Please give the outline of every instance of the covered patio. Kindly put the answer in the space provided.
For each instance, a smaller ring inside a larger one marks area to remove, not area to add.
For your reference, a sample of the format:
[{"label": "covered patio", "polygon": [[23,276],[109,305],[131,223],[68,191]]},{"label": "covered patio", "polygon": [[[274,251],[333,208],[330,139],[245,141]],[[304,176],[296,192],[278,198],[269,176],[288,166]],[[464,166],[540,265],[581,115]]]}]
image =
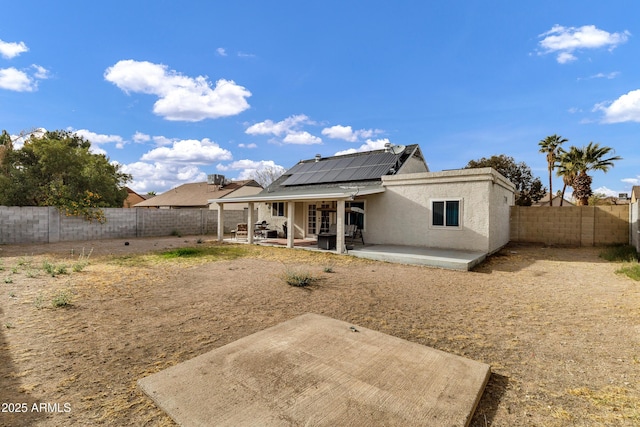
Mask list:
[{"label": "covered patio", "polygon": [[[248,203],[246,243],[252,244],[260,242],[265,245],[269,240],[275,245],[281,244],[283,239],[256,239],[256,228],[262,218],[256,217],[256,209],[263,205],[283,204],[286,208],[286,214],[284,218],[287,229],[284,243],[287,248],[293,248],[297,246],[309,247],[309,241],[315,240],[317,249],[318,239],[323,237],[322,228],[314,225],[313,232],[310,228],[306,210],[317,203],[319,211],[331,211],[335,229],[331,236],[335,235],[335,252],[340,254],[348,251],[345,235],[346,230],[345,215],[352,210],[347,204],[356,201],[364,201],[366,196],[383,193],[386,189],[379,185],[339,186],[327,188],[302,189],[290,191],[285,194],[279,193],[272,194],[263,192],[257,195],[244,197],[213,199],[208,202],[218,204],[218,222],[217,237],[218,241],[224,241],[224,209],[226,204]],[[359,212],[365,213],[360,208]]]}]

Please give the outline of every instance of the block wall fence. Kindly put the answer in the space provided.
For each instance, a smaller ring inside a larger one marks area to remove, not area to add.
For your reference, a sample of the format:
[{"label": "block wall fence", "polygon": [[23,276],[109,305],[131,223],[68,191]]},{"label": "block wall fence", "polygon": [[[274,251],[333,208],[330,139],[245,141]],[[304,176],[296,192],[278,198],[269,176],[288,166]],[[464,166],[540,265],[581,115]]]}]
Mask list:
[{"label": "block wall fence", "polygon": [[[194,235],[217,234],[218,211],[206,209],[174,209],[170,210],[131,208],[105,208],[106,223],[90,222],[82,218],[62,214],[54,207],[12,207],[0,206],[0,244],[23,243],[51,243],[65,241],[143,237],[167,236],[177,232],[183,235]],[[224,229],[227,233],[239,223],[247,221],[247,209],[243,211],[224,211]]]},{"label": "block wall fence", "polygon": [[551,245],[594,246],[616,244],[632,244],[631,235],[631,226],[630,205],[612,205],[610,206],[552,206],[530,207],[512,206],[510,213],[510,238],[511,242],[541,243]]}]

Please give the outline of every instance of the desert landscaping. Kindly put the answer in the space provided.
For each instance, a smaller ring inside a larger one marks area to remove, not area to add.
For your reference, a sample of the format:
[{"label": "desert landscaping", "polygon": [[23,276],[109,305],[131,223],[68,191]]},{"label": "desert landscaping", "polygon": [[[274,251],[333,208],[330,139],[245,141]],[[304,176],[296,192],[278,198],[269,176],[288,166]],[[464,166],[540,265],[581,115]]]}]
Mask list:
[{"label": "desert landscaping", "polygon": [[[538,245],[509,245],[470,272],[463,272],[371,261],[332,253],[237,244],[220,244],[206,237],[176,237],[0,246],[0,376],[1,426],[110,425],[171,426],[175,423],[137,387],[136,380],[307,312],[321,314],[491,365],[492,373],[470,426],[631,426],[640,424],[640,283],[616,272],[621,265],[598,257],[602,248],[545,247]],[[293,273],[311,276],[313,280],[305,287],[290,286],[284,278]]]}]

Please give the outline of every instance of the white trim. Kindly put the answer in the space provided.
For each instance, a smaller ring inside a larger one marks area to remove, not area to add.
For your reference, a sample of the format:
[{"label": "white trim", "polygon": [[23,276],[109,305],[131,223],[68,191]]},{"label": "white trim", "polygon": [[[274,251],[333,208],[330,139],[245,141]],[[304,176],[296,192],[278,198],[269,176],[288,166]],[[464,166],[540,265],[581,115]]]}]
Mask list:
[{"label": "white trim", "polygon": [[386,190],[384,187],[377,187],[373,188],[355,188],[340,192],[323,193],[321,191],[305,193],[279,194],[272,195],[267,193],[258,195],[233,198],[229,198],[211,199],[207,201],[210,203],[239,203],[256,202],[291,201],[314,200],[349,200],[353,197],[382,193]]}]

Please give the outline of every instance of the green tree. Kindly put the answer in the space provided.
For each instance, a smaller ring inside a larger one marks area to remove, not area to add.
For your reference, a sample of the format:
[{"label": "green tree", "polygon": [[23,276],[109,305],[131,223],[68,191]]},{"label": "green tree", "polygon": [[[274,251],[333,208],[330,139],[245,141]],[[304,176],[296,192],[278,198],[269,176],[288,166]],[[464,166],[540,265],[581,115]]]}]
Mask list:
[{"label": "green tree", "polygon": [[568,152],[561,147],[558,151],[556,162],[557,176],[561,177],[563,181],[563,187],[561,195],[560,205],[562,207],[567,186],[572,187],[573,189],[574,180],[580,171],[581,167],[583,154],[581,150],[571,146]]},{"label": "green tree", "polygon": [[546,191],[538,177],[533,177],[530,167],[523,162],[517,163],[512,156],[500,155],[495,155],[489,158],[482,158],[478,160],[471,160],[465,167],[466,169],[473,168],[491,167],[511,181],[516,187],[516,197],[515,204],[522,206],[529,206],[543,197]]},{"label": "green tree", "polygon": [[593,194],[591,189],[592,179],[588,174],[589,171],[601,171],[605,173],[613,166],[615,161],[622,160],[620,156],[606,157],[614,152],[613,148],[604,146],[603,148],[597,143],[590,142],[587,146],[581,148],[571,147],[571,150],[575,150],[575,155],[578,160],[576,165],[577,173],[572,184],[574,191],[574,197],[578,200],[578,204],[583,206],[588,205],[588,199]]},{"label": "green tree", "polygon": [[[121,172],[119,165],[110,163],[108,158],[101,154],[92,154],[89,150],[92,143],[77,135],[67,131],[51,131],[39,136],[31,135],[20,149],[13,149],[10,143],[4,150],[0,172],[0,204],[20,206],[55,206],[67,214],[82,216],[89,220],[104,221],[103,207],[122,207],[127,195],[124,185],[131,180],[131,176]],[[0,142],[5,142],[5,131]]]},{"label": "green tree", "polygon": [[549,179],[549,206],[552,206],[553,195],[552,186],[552,174],[554,169],[556,165],[556,159],[558,155],[558,151],[563,143],[568,142],[568,140],[555,134],[554,135],[548,136],[544,139],[539,141],[540,151],[541,153],[545,153],[547,158]]}]

